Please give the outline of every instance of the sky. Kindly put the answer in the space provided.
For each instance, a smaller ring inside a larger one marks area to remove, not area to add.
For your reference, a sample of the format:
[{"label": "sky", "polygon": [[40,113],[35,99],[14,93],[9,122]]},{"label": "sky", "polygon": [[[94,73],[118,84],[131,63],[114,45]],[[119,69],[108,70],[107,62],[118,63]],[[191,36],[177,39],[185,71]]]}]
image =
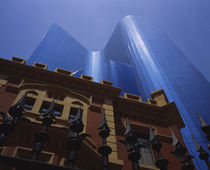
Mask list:
[{"label": "sky", "polygon": [[190,60],[201,72],[210,82],[210,12],[210,0],[0,0],[0,57],[9,59],[13,56],[27,59],[39,43],[49,28],[53,23],[57,23],[73,37],[89,50],[98,50],[104,48],[119,21],[127,15],[146,16],[152,19],[170,38],[186,55]]}]

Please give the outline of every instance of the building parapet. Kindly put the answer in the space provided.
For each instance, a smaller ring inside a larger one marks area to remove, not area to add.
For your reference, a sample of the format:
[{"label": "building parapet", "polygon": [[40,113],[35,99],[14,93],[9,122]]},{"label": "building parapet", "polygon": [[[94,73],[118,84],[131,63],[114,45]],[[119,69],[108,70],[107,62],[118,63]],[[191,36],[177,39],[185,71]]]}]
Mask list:
[{"label": "building parapet", "polygon": [[169,102],[165,93],[163,89],[159,89],[161,90],[158,90],[152,93],[151,95],[152,99],[156,101],[158,106],[162,106],[168,104]]}]

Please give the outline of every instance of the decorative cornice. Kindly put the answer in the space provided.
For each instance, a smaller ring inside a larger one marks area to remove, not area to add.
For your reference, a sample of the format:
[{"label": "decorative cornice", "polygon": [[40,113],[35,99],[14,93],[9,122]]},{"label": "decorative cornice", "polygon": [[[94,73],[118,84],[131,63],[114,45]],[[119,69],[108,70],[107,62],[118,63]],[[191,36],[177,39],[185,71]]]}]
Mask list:
[{"label": "decorative cornice", "polygon": [[170,121],[170,123],[174,122],[177,126],[180,129],[184,127],[184,124],[182,119],[174,102],[169,103],[162,106],[159,106],[136,100],[137,101],[133,100],[129,99],[130,98],[119,97],[118,101],[117,99],[114,105],[115,107],[115,111],[118,112],[130,115],[133,115],[142,119],[142,120],[146,120],[149,122],[159,122],[159,124],[170,126],[169,123]]},{"label": "decorative cornice", "polygon": [[2,74],[6,74],[11,77],[17,79],[22,79],[24,78],[31,79],[47,84],[52,84],[66,88],[70,88],[75,91],[86,93],[100,97],[102,96],[105,98],[111,98],[109,99],[117,98],[120,94],[121,89],[119,88],[108,85],[101,83],[97,83],[92,81],[88,81],[85,79],[78,78],[56,72],[51,71],[37,67],[32,66],[0,58],[0,71]]}]

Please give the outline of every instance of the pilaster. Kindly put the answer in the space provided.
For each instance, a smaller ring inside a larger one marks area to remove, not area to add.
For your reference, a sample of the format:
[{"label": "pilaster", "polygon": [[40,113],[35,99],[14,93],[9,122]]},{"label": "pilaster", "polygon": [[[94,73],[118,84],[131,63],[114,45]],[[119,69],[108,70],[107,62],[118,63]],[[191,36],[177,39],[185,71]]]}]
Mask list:
[{"label": "pilaster", "polygon": [[111,130],[110,135],[107,139],[107,145],[108,145],[112,148],[112,152],[109,157],[110,158],[110,162],[114,162],[122,165],[123,163],[123,161],[118,159],[117,150],[117,146],[116,133],[115,129],[114,114],[113,105],[111,100],[107,100],[106,98],[105,103],[104,105],[103,103],[103,109],[104,107],[107,122],[110,129]]}]

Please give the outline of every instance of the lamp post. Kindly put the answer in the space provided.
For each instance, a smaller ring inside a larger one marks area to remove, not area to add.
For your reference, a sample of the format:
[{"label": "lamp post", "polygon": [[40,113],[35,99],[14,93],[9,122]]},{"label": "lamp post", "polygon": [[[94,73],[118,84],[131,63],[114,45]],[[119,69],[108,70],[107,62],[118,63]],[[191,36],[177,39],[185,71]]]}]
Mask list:
[{"label": "lamp post", "polygon": [[124,144],[126,148],[129,153],[128,155],[128,159],[132,162],[132,169],[135,170],[140,170],[139,164],[138,162],[141,157],[140,150],[141,147],[144,147],[144,145],[140,143],[137,142],[137,137],[134,132],[131,128],[128,118],[126,118],[126,130],[124,134],[127,137],[125,138],[127,139],[118,141]]},{"label": "lamp post", "polygon": [[167,167],[169,163],[167,159],[163,158],[161,152],[160,152],[162,145],[159,141],[157,137],[158,136],[155,136],[153,131],[149,123],[149,142],[151,143],[153,150],[157,152],[158,160],[156,160],[156,167],[160,168],[160,170],[167,170]]},{"label": "lamp post", "polygon": [[102,120],[98,128],[96,129],[100,130],[99,133],[100,138],[101,136],[103,143],[102,142],[102,146],[99,147],[98,152],[102,157],[102,169],[104,170],[108,170],[109,164],[109,162],[108,155],[111,154],[112,150],[110,146],[107,145],[107,139],[110,134],[110,127],[109,129],[106,119],[104,111],[103,114]]},{"label": "lamp post", "polygon": [[3,117],[2,122],[0,125],[0,146],[2,146],[6,137],[13,129],[19,122],[22,118],[23,112],[25,111],[24,108],[25,98],[27,94],[26,92],[18,101],[18,102],[14,104],[14,105],[9,108],[9,117],[7,113],[1,112],[0,113],[2,116]]},{"label": "lamp post", "polygon": [[84,129],[84,125],[82,121],[82,113],[81,108],[79,108],[77,113],[74,119],[71,123],[72,123],[71,126],[68,131],[68,147],[69,151],[68,164],[69,167],[73,167],[75,163],[76,158],[76,154],[77,150],[79,150],[81,146],[82,142],[85,137],[90,136],[89,134],[85,133],[80,134],[83,130]]},{"label": "lamp post", "polygon": [[48,109],[46,113],[41,116],[45,117],[42,119],[43,127],[41,131],[35,134],[35,140],[36,142],[32,151],[32,160],[36,160],[36,158],[40,155],[43,148],[44,143],[49,140],[49,137],[46,131],[47,131],[47,128],[52,124],[54,119],[55,119],[54,110],[54,101],[52,101],[52,102]]},{"label": "lamp post", "polygon": [[182,146],[176,137],[172,129],[170,128],[171,133],[173,138],[173,146],[177,147],[176,148],[175,151],[171,152],[173,154],[178,158],[180,162],[184,164],[182,167],[182,170],[193,170],[194,168],[194,167],[191,162],[191,159],[194,158],[193,156],[189,155],[190,156],[185,156],[186,151],[187,151],[185,147]]}]

